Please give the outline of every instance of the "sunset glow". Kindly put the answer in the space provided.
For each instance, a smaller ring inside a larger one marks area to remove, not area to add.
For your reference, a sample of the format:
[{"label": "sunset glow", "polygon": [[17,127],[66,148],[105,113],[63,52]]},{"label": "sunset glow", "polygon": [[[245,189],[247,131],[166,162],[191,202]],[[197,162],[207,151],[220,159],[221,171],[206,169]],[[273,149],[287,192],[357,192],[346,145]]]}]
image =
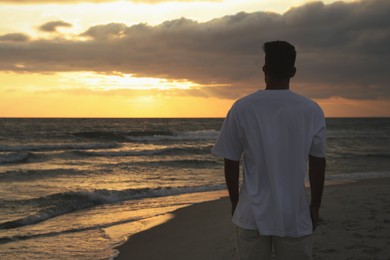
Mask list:
[{"label": "sunset glow", "polygon": [[[249,0],[169,1],[140,0],[136,1],[72,1],[50,0],[13,2],[0,0],[0,117],[224,117],[232,103],[238,98],[264,87],[262,72],[258,68],[263,64],[262,42],[278,39],[288,40],[298,48],[297,64],[298,72],[291,85],[294,91],[316,100],[323,108],[328,117],[390,116],[389,94],[385,69],[388,53],[384,31],[388,30],[389,24],[377,28],[374,21],[362,27],[354,15],[359,12],[363,18],[381,21],[381,10],[386,10],[390,2],[382,0],[368,1],[326,1],[322,3],[302,0],[290,1]],[[357,33],[339,35],[339,26]],[[338,15],[342,15],[346,25],[338,23]],[[328,20],[324,33],[320,33],[324,24],[321,19]],[[368,34],[372,36],[375,31],[375,37],[368,40]],[[313,23],[312,27],[307,26],[307,21]],[[359,64],[365,64],[365,72]]]}]

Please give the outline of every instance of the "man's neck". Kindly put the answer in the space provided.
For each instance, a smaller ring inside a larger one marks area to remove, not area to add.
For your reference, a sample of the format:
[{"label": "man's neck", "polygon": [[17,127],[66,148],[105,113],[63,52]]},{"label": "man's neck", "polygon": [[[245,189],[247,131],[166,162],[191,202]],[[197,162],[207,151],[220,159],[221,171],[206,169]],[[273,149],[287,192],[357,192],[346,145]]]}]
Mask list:
[{"label": "man's neck", "polygon": [[266,90],[284,90],[289,89],[289,80],[267,80],[266,83]]}]

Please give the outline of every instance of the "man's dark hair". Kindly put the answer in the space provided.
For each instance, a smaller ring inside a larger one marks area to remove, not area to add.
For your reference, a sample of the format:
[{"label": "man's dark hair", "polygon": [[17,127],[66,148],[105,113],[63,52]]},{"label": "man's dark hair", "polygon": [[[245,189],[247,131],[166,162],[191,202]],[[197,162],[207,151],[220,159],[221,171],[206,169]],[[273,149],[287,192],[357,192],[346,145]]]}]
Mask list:
[{"label": "man's dark hair", "polygon": [[271,78],[278,79],[289,79],[293,70],[295,66],[296,52],[295,47],[289,43],[285,41],[270,41],[272,42],[267,42],[263,44],[263,49],[265,53],[265,64],[267,68],[267,71]]}]

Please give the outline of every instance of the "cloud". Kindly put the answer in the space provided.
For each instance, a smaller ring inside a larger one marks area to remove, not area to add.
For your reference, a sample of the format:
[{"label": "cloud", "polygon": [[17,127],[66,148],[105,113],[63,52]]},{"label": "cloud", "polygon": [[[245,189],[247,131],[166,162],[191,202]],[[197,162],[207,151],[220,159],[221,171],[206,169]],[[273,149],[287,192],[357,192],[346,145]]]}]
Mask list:
[{"label": "cloud", "polygon": [[19,4],[57,4],[55,3],[68,4],[81,3],[86,2],[97,3],[112,2],[117,0],[0,0],[0,3]]},{"label": "cloud", "polygon": [[202,89],[204,95],[226,98],[235,98],[263,87],[263,77],[261,71],[263,61],[262,44],[266,41],[281,39],[293,43],[298,50],[297,65],[297,75],[291,83],[300,92],[314,98],[326,98],[334,96],[355,99],[377,99],[390,98],[388,61],[390,57],[390,17],[387,12],[390,8],[390,0],[367,0],[349,3],[339,2],[328,5],[316,2],[294,8],[283,14],[265,12],[243,13],[224,17],[201,23],[183,18],[166,22],[155,26],[144,24],[129,26],[117,23],[93,26],[80,35],[80,40],[69,40],[56,38],[52,40],[33,40],[22,42],[0,43],[0,71],[15,70],[15,64],[24,64],[23,71],[45,72],[68,71],[95,71],[101,73],[119,72],[142,77],[153,77],[173,79],[185,79],[199,84],[216,85]]},{"label": "cloud", "polygon": [[39,27],[39,30],[46,32],[56,32],[58,27],[71,27],[73,26],[69,23],[62,21],[52,21],[44,24]]},{"label": "cloud", "polygon": [[100,89],[76,88],[70,88],[68,89],[57,89],[43,90],[35,91],[35,93],[40,94],[45,94],[49,95],[54,94],[64,94],[80,96],[102,96],[106,97],[110,96],[127,97],[151,96],[158,97],[156,96],[173,97],[189,97],[187,96],[196,97],[200,97],[207,98],[208,96],[205,92],[199,89],[173,89],[169,90],[155,89],[120,89],[122,88],[106,90]]},{"label": "cloud", "polygon": [[24,42],[28,41],[30,37],[29,36],[22,33],[9,33],[11,34],[7,34],[0,36],[0,42]]},{"label": "cloud", "polygon": [[[0,0],[0,3],[21,4],[66,4],[85,3],[99,3],[114,2],[119,0]],[[151,4],[155,4],[165,2],[170,2],[173,0],[129,0],[129,2],[140,3]],[[221,2],[224,0],[176,0],[173,2],[196,2],[194,1],[201,2]]]},{"label": "cloud", "polygon": [[[139,3],[151,4],[155,4],[165,2],[170,2],[173,0],[132,0],[132,2]],[[196,2],[222,2],[225,0],[176,0],[173,2]]]},{"label": "cloud", "polygon": [[100,25],[89,28],[86,32],[82,33],[81,36],[91,37],[92,39],[99,40],[104,40],[112,38],[114,38],[112,39],[124,37],[126,36],[127,26],[124,24],[115,23],[111,23],[111,24],[104,25]]}]

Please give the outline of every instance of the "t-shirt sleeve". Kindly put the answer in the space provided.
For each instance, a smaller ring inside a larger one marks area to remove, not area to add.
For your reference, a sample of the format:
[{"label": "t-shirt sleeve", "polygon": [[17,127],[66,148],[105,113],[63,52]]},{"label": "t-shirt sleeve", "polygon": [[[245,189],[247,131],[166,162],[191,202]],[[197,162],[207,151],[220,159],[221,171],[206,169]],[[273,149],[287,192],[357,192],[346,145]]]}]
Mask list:
[{"label": "t-shirt sleeve", "polygon": [[311,146],[309,154],[312,156],[320,158],[324,158],[326,155],[326,127],[324,115],[321,109],[319,111],[314,129],[316,129],[313,137]]},{"label": "t-shirt sleeve", "polygon": [[212,153],[218,156],[231,160],[235,161],[239,161],[241,157],[243,151],[242,144],[240,138],[240,131],[237,119],[234,112],[232,108],[228,113],[225,119],[215,145],[213,148]]}]

